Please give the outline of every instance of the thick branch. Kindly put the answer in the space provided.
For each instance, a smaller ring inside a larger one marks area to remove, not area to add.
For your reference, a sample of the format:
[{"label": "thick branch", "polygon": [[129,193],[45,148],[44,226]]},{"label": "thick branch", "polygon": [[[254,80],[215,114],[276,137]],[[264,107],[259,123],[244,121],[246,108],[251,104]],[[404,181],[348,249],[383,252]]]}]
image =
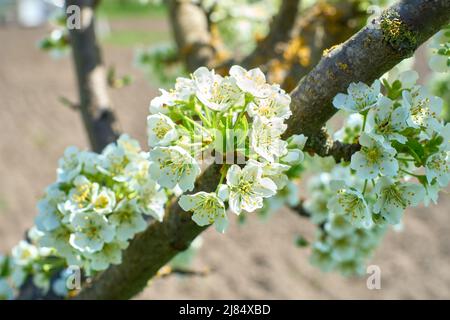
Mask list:
[{"label": "thick branch", "polygon": [[215,50],[212,44],[210,31],[209,31],[207,15],[200,6],[190,1],[174,0],[167,0],[168,9],[173,33],[178,50],[184,59],[188,70],[193,71],[201,66],[211,66],[215,56]]},{"label": "thick branch", "polygon": [[343,44],[330,51],[309,74],[302,78],[298,85],[291,94],[293,115],[289,120],[290,125],[286,133],[286,137],[296,133],[303,133],[309,136],[316,134],[328,119],[332,117],[336,111],[331,102],[334,96],[340,92],[345,92],[350,83],[360,81],[370,84],[402,60],[412,55],[415,49],[440,29],[444,24],[448,23],[450,16],[450,0],[404,0],[386,10],[379,19],[373,21]]},{"label": "thick branch", "polygon": [[84,124],[87,132],[92,149],[96,152],[100,152],[108,144],[116,140],[117,136],[115,117],[111,105],[107,91],[107,78],[105,68],[102,62],[101,53],[96,38],[94,22],[94,12],[97,1],[91,0],[66,0],[66,7],[73,5],[78,5],[81,9],[81,29],[70,29],[70,38],[76,71],[80,101],[79,106]]},{"label": "thick branch", "polygon": [[[303,133],[312,137],[336,111],[330,103],[337,93],[345,91],[349,83],[356,81],[371,82],[410,54],[422,43],[440,29],[440,27],[450,20],[450,1],[446,0],[435,1],[427,0],[405,0],[387,10],[381,21],[386,23],[387,14],[398,14],[403,28],[413,34],[414,38],[408,36],[399,38],[392,37],[392,30],[382,30],[378,24],[372,23],[338,48],[332,51],[302,80],[292,94],[293,116],[289,119],[287,136],[296,133]],[[152,224],[148,229],[134,239],[124,254],[122,264],[110,268],[93,281],[92,285],[82,290],[78,298],[83,299],[111,299],[130,298],[144,288],[148,280],[163,266],[180,251],[187,248],[192,240],[205,229],[199,227],[192,222],[189,214],[180,209],[176,200],[168,207],[164,222]],[[197,183],[196,191],[210,191],[218,184],[219,168],[215,165],[206,170]]]},{"label": "thick branch", "polygon": [[[320,60],[324,51],[332,46],[345,41],[355,33],[359,28],[358,19],[365,15],[359,7],[359,3],[355,1],[347,1],[343,0],[337,1],[320,1],[306,11],[299,20],[294,30],[294,35],[290,41],[286,44],[283,53],[284,60],[276,59],[269,64],[269,73],[275,82],[282,83],[283,88],[287,91],[291,91],[297,84],[299,79],[308,73]],[[279,68],[287,71],[280,74]]]},{"label": "thick branch", "polygon": [[274,56],[280,48],[278,48],[280,44],[286,43],[290,38],[291,32],[295,24],[300,0],[283,0],[278,13],[273,19],[270,25],[270,29],[268,34],[262,41],[258,43],[254,51],[245,58],[243,60],[240,64],[248,68],[256,67],[264,64],[274,57]]}]

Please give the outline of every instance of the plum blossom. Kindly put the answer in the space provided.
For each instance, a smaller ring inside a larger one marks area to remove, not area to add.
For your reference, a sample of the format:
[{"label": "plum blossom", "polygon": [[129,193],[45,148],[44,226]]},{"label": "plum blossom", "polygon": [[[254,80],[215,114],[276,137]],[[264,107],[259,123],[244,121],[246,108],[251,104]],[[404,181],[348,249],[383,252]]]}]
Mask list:
[{"label": "plum blossom", "polygon": [[262,177],[262,168],[252,163],[248,163],[243,169],[236,165],[232,165],[228,171],[226,177],[229,190],[229,202],[231,210],[236,214],[240,214],[242,210],[249,212],[251,212],[262,207],[263,203],[263,198],[270,197],[275,195],[277,188],[275,184],[271,179]]},{"label": "plum blossom", "polygon": [[146,228],[147,224],[143,217],[141,212],[137,208],[136,198],[130,201],[124,199],[118,204],[116,209],[108,218],[111,225],[115,226],[115,232],[116,238],[120,241],[125,241],[132,238],[135,234],[144,231]]},{"label": "plum blossom", "polygon": [[260,117],[261,119],[268,120],[275,118],[288,119],[292,114],[289,106],[291,101],[290,97],[284,90],[280,89],[278,85],[272,85],[270,88],[270,93],[267,97],[263,98],[255,98],[248,106],[248,114],[252,117]]},{"label": "plum blossom", "polygon": [[69,241],[72,246],[82,252],[93,253],[102,250],[104,244],[113,241],[115,234],[114,227],[110,225],[106,217],[92,212],[77,212],[72,215],[71,220],[71,224],[76,231],[70,235],[70,239]]},{"label": "plum blossom", "polygon": [[382,142],[386,142],[387,146],[389,146],[389,142],[394,140],[400,143],[405,143],[408,139],[400,133],[407,128],[407,121],[409,114],[408,109],[402,106],[394,109],[394,102],[389,98],[382,96],[379,100],[377,106],[369,111],[368,118],[368,127],[374,138],[380,137]]},{"label": "plum blossom", "polygon": [[160,113],[148,116],[147,120],[147,124],[148,144],[150,147],[161,146],[166,146],[178,138],[178,135],[175,124],[170,118]]},{"label": "plum blossom", "polygon": [[193,77],[196,87],[196,96],[205,106],[215,111],[224,111],[233,106],[236,105],[242,104],[244,95],[236,85],[236,80],[229,77],[225,78],[211,71],[204,67],[200,67],[193,73]]},{"label": "plum blossom", "polygon": [[344,94],[340,93],[333,98],[333,104],[336,108],[345,110],[351,113],[359,112],[363,112],[375,106],[380,96],[380,87],[381,85],[379,80],[375,80],[371,87],[361,82],[355,83],[351,83],[347,89],[348,94]]},{"label": "plum blossom", "polygon": [[398,163],[395,158],[396,150],[390,146],[381,143],[368,134],[364,133],[360,137],[359,141],[361,145],[361,150],[352,155],[351,160],[351,168],[355,170],[362,179],[372,179],[376,177],[380,174],[387,176],[395,176],[398,171]]},{"label": "plum blossom", "polygon": [[158,182],[159,185],[168,188],[173,188],[178,185],[183,191],[192,190],[194,187],[195,180],[200,172],[200,168],[196,160],[185,150],[177,146],[172,146],[168,147],[157,147],[150,151],[151,164],[149,169],[150,177]]},{"label": "plum blossom", "polygon": [[200,226],[204,226],[214,224],[217,231],[223,233],[226,229],[228,225],[228,220],[226,215],[225,206],[222,200],[214,193],[199,192],[193,195],[182,195],[179,201],[180,207],[184,210],[193,212],[192,220]]},{"label": "plum blossom", "polygon": [[393,181],[391,178],[385,177],[381,177],[376,183],[374,191],[377,195],[377,199],[373,206],[373,211],[380,214],[388,223],[394,225],[400,223],[403,212],[408,207],[417,206],[423,199],[425,195],[425,191],[424,187],[418,184],[409,182],[403,183]]},{"label": "plum blossom", "polygon": [[364,228],[369,228],[373,223],[371,214],[367,203],[363,195],[358,191],[348,186],[342,181],[333,181],[333,189],[337,190],[336,195],[329,200],[328,205],[329,210],[338,214],[342,214],[348,216],[353,225]]},{"label": "plum blossom", "polygon": [[283,123],[282,119],[276,118],[269,121],[263,121],[259,118],[254,118],[253,127],[251,131],[250,140],[251,146],[253,151],[266,160],[270,162],[274,162],[276,157],[281,157],[287,153],[287,142],[282,140],[281,139],[281,134],[286,130],[287,126]]},{"label": "plum blossom", "polygon": [[254,96],[254,97],[263,98],[267,97],[270,93],[270,86],[266,83],[266,79],[264,74],[259,68],[255,68],[247,71],[243,68],[239,66],[235,65],[230,68],[230,74],[236,81],[237,86],[244,92],[248,93]]},{"label": "plum blossom", "polygon": [[428,182],[431,183],[435,177],[437,182],[441,187],[445,187],[448,185],[450,178],[450,151],[441,151],[434,154],[429,157],[426,162],[425,168],[425,172]]}]

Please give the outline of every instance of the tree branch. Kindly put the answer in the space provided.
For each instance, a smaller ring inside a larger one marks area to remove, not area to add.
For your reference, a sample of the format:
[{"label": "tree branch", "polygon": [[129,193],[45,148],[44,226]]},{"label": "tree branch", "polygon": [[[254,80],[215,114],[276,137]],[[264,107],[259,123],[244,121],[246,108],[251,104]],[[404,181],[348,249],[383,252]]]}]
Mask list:
[{"label": "tree branch", "polygon": [[337,163],[344,161],[350,161],[353,154],[361,149],[361,147],[358,143],[350,144],[343,143],[339,141],[334,141],[330,138],[328,134],[324,128],[318,131],[318,133],[309,137],[306,144],[304,150],[312,154],[316,154],[321,157],[325,157],[332,156]]},{"label": "tree branch", "polygon": [[99,1],[89,0],[66,0],[66,7],[73,5],[78,5],[81,9],[81,29],[70,29],[70,38],[77,78],[80,102],[79,107],[92,149],[94,152],[101,152],[104,147],[108,144],[115,141],[118,136],[116,120],[107,91],[107,80],[106,71],[102,61],[100,49],[97,43],[94,21],[95,19],[94,10]]},{"label": "tree branch", "polygon": [[179,51],[184,60],[188,70],[193,71],[201,66],[206,66],[210,67],[213,65],[216,51],[212,44],[211,35],[209,29],[207,16],[203,9],[198,5],[190,1],[174,0],[166,0],[169,11],[169,17],[171,22],[173,34]]},{"label": "tree branch", "polygon": [[299,20],[294,30],[294,35],[290,41],[286,44],[283,53],[283,59],[277,59],[270,62],[268,67],[270,78],[279,83],[282,83],[282,87],[287,91],[291,91],[297,84],[299,79],[308,73],[320,60],[324,51],[332,46],[345,41],[357,31],[360,27],[359,19],[367,14],[362,12],[357,1],[349,1],[342,0],[338,1],[320,1],[306,11]]},{"label": "tree branch", "polygon": [[[404,0],[385,11],[381,18],[371,23],[345,43],[327,54],[315,68],[301,80],[298,86],[291,94],[293,115],[289,120],[286,136],[298,133],[303,133],[310,137],[314,136],[331,116],[336,112],[331,103],[336,94],[344,91],[351,82],[359,81],[370,82],[379,77],[403,59],[409,56],[421,44],[450,20],[450,2],[446,0]],[[79,294],[78,299],[113,299],[130,298],[142,290],[149,279],[155,275],[157,271],[179,252],[187,248],[193,239],[206,229],[197,226],[191,219],[191,214],[182,211],[176,200],[168,206],[165,218],[162,223],[154,223],[145,231],[137,236],[124,253],[122,264],[110,267]],[[211,191],[217,185],[220,167],[212,164],[198,180],[194,191]],[[399,19],[390,28],[385,25],[394,19]]]},{"label": "tree branch", "polygon": [[264,64],[274,57],[280,49],[279,45],[287,42],[290,38],[292,29],[294,27],[298,11],[300,0],[283,0],[278,13],[273,19],[270,25],[269,33],[267,35],[262,41],[258,43],[254,51],[244,58],[240,64],[248,68],[252,68]]},{"label": "tree branch", "polygon": [[339,45],[322,58],[318,65],[309,73],[301,79],[298,85],[291,94],[293,115],[289,120],[290,124],[284,136],[289,136],[296,133],[303,133],[310,137],[315,135],[322,127],[337,111],[331,103],[334,96],[340,92],[345,92],[350,83],[360,81],[370,84],[405,58],[411,56],[415,49],[440,29],[450,18],[450,0],[403,0],[384,11],[381,17],[373,21],[343,44]]}]

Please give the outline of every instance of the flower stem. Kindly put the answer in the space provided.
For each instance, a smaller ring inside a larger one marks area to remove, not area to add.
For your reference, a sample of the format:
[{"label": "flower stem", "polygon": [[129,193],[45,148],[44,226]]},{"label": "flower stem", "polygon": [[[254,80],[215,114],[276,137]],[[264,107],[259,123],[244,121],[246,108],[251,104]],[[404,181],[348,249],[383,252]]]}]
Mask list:
[{"label": "flower stem", "polygon": [[363,197],[365,193],[367,187],[368,179],[365,179],[364,184],[363,191],[362,192]]},{"label": "flower stem", "polygon": [[366,111],[363,116],[363,123],[361,133],[364,132],[366,126],[367,118],[368,113]]},{"label": "flower stem", "polygon": [[411,176],[413,176],[417,178],[423,177],[423,175],[419,175],[415,174],[403,169],[399,169],[399,171],[400,171],[407,174]]},{"label": "flower stem", "polygon": [[239,114],[235,122],[232,127],[233,130],[238,123],[244,114],[245,113],[245,109],[243,109]]},{"label": "flower stem", "polygon": [[226,168],[227,166],[228,165],[223,165],[220,170],[221,174],[221,176],[215,192],[217,193],[221,184],[222,184],[227,172]]}]

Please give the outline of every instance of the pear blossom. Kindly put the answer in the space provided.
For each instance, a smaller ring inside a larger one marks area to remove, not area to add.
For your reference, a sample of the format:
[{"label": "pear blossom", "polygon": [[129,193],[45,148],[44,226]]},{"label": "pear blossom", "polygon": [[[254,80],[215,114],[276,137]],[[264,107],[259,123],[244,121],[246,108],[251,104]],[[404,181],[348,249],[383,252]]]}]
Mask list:
[{"label": "pear blossom", "polygon": [[215,111],[224,111],[233,106],[243,104],[243,94],[236,85],[236,80],[229,77],[225,78],[211,71],[204,67],[199,67],[193,74],[193,78],[196,85],[196,96],[205,106]]},{"label": "pear blossom", "polygon": [[38,248],[34,245],[27,242],[28,241],[21,240],[12,250],[12,256],[14,263],[20,266],[25,266],[29,264],[35,260],[39,255],[39,253]]},{"label": "pear blossom", "polygon": [[166,146],[178,138],[178,135],[175,124],[170,118],[160,113],[148,116],[147,120],[147,124],[148,144],[150,147],[161,146]]},{"label": "pear blossom", "polygon": [[263,98],[267,97],[270,93],[270,86],[266,83],[266,79],[264,74],[259,68],[255,68],[247,71],[243,68],[236,65],[231,67],[229,73],[236,81],[237,86],[243,91],[248,93],[254,96],[254,97]]},{"label": "pear blossom", "polygon": [[363,112],[375,106],[380,96],[380,89],[381,85],[379,80],[375,80],[373,84],[370,87],[364,83],[360,82],[356,83],[351,83],[347,89],[348,94],[344,94],[340,93],[333,98],[333,104],[336,108],[345,110],[351,113],[359,112]]},{"label": "pear blossom", "polygon": [[124,198],[117,206],[116,210],[108,217],[109,223],[115,227],[115,232],[116,236],[119,241],[125,241],[132,238],[137,233],[141,232],[145,230],[147,226],[146,222],[137,208],[136,199],[129,201]]},{"label": "pear blossom", "polygon": [[445,187],[448,185],[450,178],[450,151],[441,151],[434,154],[429,157],[426,162],[425,167],[425,173],[428,181],[432,182],[435,177],[437,182],[441,187]]},{"label": "pear blossom", "polygon": [[376,183],[374,191],[377,195],[377,199],[373,206],[373,211],[380,214],[388,223],[394,225],[400,223],[403,212],[408,207],[417,206],[423,199],[425,195],[425,189],[420,184],[405,182],[407,183],[394,182],[391,178],[385,177],[381,177]]},{"label": "pear blossom", "polygon": [[229,169],[226,176],[227,182],[229,189],[229,202],[231,210],[236,214],[240,214],[242,210],[249,212],[251,212],[262,207],[263,203],[263,198],[270,197],[275,195],[277,187],[271,179],[262,177],[262,167],[249,163],[242,169],[236,165],[232,165]]},{"label": "pear blossom", "polygon": [[361,150],[352,155],[350,167],[355,170],[360,178],[365,179],[372,179],[376,177],[380,174],[387,176],[395,176],[398,171],[398,163],[395,158],[396,150],[390,146],[383,144],[368,134],[364,133],[360,137],[359,141],[361,145]]},{"label": "pear blossom", "polygon": [[186,211],[192,211],[193,213],[192,220],[200,226],[205,226],[213,223],[217,231],[223,233],[226,229],[228,225],[228,220],[226,215],[225,206],[222,200],[214,193],[199,192],[193,195],[183,195],[180,197],[179,204],[182,209]]},{"label": "pear blossom", "polygon": [[337,189],[336,195],[329,200],[328,205],[329,210],[338,214],[343,214],[349,217],[352,224],[358,227],[368,228],[373,224],[372,220],[372,216],[366,201],[363,195],[358,191],[352,188],[347,186],[343,181],[333,181],[333,189]]},{"label": "pear blossom", "polygon": [[407,138],[399,133],[408,127],[406,122],[409,116],[408,108],[402,106],[394,109],[394,102],[389,98],[382,96],[379,100],[377,106],[369,111],[368,118],[368,127],[374,138],[380,137],[382,142],[384,141],[389,147],[389,142],[393,140],[403,144],[407,141]]},{"label": "pear blossom", "polygon": [[287,125],[283,123],[283,119],[275,118],[269,121],[263,121],[258,117],[254,119],[254,121],[250,136],[250,142],[253,151],[266,160],[270,162],[274,162],[276,157],[281,157],[287,153],[287,142],[282,140],[281,139],[281,134],[287,129]]},{"label": "pear blossom", "polygon": [[99,251],[103,248],[104,244],[113,241],[115,234],[114,227],[110,225],[106,217],[92,212],[78,212],[73,214],[70,221],[75,231],[75,232],[70,235],[69,243],[75,248],[83,252],[91,253]]},{"label": "pear blossom", "polygon": [[178,185],[183,191],[192,190],[194,187],[195,180],[200,173],[200,168],[196,160],[185,150],[177,146],[171,146],[169,147],[157,147],[150,151],[150,158],[152,162],[149,169],[150,177],[158,182],[159,185],[168,188],[173,188]]},{"label": "pear blossom", "polygon": [[263,119],[269,120],[275,118],[288,119],[292,114],[292,113],[289,107],[291,101],[290,97],[284,90],[280,89],[278,85],[273,85],[269,88],[271,88],[270,93],[267,97],[263,98],[255,98],[248,106],[248,114],[252,117],[259,117]]}]

